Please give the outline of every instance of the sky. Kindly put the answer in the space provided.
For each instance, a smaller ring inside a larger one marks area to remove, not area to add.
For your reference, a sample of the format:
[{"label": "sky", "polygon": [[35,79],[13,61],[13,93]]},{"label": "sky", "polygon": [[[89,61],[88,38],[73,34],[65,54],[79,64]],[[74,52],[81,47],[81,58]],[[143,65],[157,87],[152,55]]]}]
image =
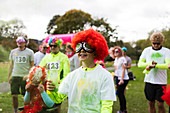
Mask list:
[{"label": "sky", "polygon": [[64,15],[68,11],[72,9],[78,9],[90,14],[93,18],[97,17],[100,18],[104,17],[110,25],[112,27],[118,26],[117,28],[118,38],[126,42],[130,42],[148,38],[148,33],[152,30],[159,31],[163,28],[168,27],[170,28],[170,10],[169,6],[170,4],[170,0],[0,0],[0,20],[7,21],[14,19],[18,19],[23,21],[24,25],[26,26],[26,30],[24,31],[28,36],[30,38],[41,40],[48,36],[48,34],[45,34],[47,26],[50,20],[55,15]]}]

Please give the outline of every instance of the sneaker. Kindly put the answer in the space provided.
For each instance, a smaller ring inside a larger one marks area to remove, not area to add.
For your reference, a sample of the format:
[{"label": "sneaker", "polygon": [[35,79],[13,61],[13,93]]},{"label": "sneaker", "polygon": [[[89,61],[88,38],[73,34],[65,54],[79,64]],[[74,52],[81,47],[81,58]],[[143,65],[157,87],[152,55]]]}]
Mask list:
[{"label": "sneaker", "polygon": [[118,113],[124,113],[120,110],[118,111],[116,112]]}]

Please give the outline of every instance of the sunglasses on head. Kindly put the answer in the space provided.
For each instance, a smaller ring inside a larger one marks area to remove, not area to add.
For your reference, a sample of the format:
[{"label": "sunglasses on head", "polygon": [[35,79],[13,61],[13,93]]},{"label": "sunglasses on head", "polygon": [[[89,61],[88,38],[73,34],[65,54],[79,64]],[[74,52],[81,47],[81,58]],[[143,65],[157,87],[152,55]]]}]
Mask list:
[{"label": "sunglasses on head", "polygon": [[21,42],[19,43],[25,43],[26,42],[24,38],[25,37],[18,37],[16,40],[17,43]]},{"label": "sunglasses on head", "polygon": [[156,43],[154,42],[151,44],[156,45],[160,45],[162,43]]},{"label": "sunglasses on head", "polygon": [[56,48],[58,46],[56,45],[50,45],[48,46]]},{"label": "sunglasses on head", "polygon": [[76,46],[76,53],[80,52],[82,49],[86,52],[90,53],[94,52],[94,48],[93,50],[89,44],[85,42],[80,42],[82,43],[78,43]]}]

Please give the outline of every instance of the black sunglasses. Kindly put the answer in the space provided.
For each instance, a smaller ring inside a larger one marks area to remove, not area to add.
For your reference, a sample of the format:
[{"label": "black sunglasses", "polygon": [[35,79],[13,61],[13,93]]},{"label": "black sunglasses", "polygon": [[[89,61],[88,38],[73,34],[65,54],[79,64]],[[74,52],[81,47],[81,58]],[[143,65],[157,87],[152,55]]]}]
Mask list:
[{"label": "black sunglasses", "polygon": [[156,45],[160,45],[162,43],[154,43],[154,42],[151,44]]},{"label": "black sunglasses", "polygon": [[56,45],[50,45],[48,46],[56,48],[58,46]]},{"label": "black sunglasses", "polygon": [[119,51],[114,51],[114,53],[119,53]]},{"label": "black sunglasses", "polygon": [[48,49],[48,47],[43,47],[43,49]]}]

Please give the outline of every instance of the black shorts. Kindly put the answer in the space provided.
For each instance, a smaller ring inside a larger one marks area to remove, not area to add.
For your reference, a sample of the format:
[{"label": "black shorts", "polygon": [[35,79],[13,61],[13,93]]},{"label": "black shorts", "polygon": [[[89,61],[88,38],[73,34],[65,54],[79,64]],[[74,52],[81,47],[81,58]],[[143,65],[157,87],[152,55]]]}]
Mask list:
[{"label": "black shorts", "polygon": [[166,86],[165,85],[153,84],[149,83],[145,83],[145,89],[144,90],[146,99],[150,101],[155,101],[156,100],[160,102],[164,102],[164,101],[161,97],[163,94],[163,90],[162,86]]},{"label": "black shorts", "polygon": [[26,81],[22,79],[24,78],[22,77],[12,77],[11,82],[11,93],[12,95],[16,95],[20,94],[25,95],[25,93],[26,89],[25,91]]}]

